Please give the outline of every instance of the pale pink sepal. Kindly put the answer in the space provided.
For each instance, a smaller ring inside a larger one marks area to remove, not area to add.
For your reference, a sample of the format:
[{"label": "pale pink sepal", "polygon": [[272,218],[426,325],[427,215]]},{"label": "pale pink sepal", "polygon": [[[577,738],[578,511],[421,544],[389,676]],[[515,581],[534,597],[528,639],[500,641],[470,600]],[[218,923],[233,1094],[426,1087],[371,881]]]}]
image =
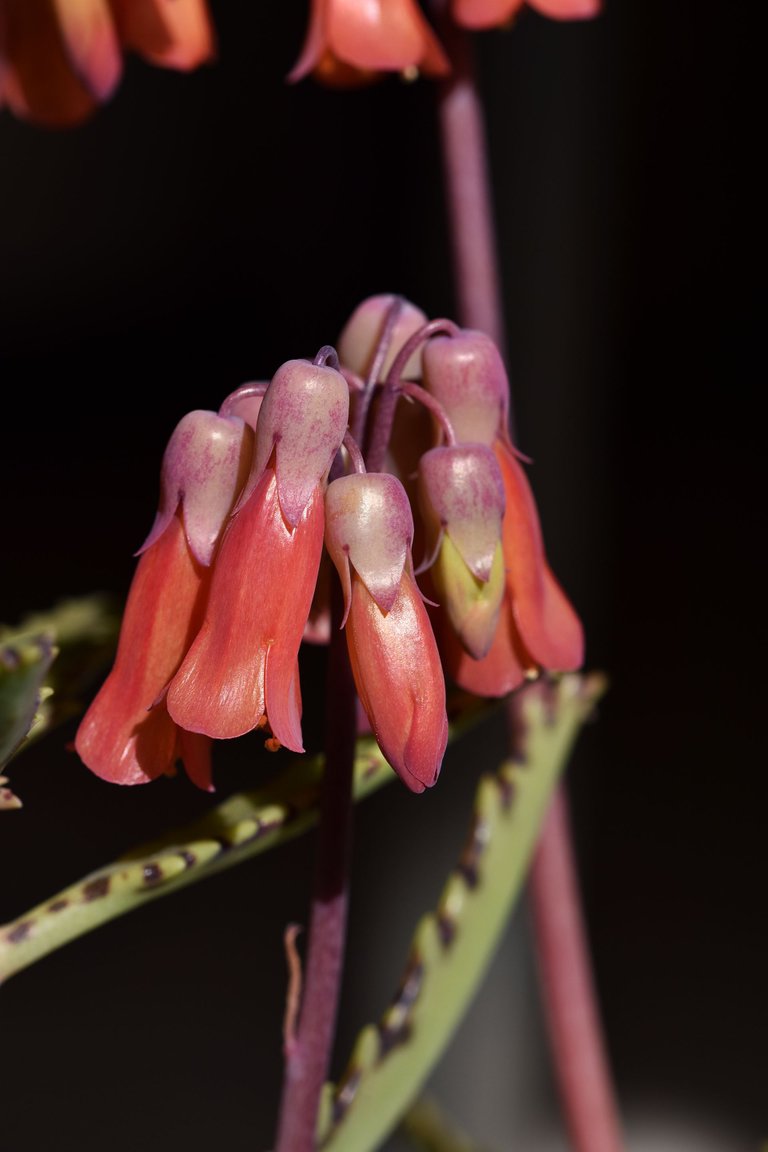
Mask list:
[{"label": "pale pink sepal", "polygon": [[345,602],[345,621],[350,609],[351,585],[350,564],[358,574],[379,609],[385,613],[390,611],[396,597],[413,538],[413,519],[409,501],[399,479],[387,473],[351,474],[333,481],[326,490],[326,546],[341,578]]},{"label": "pale pink sepal", "polygon": [[294,531],[287,527],[280,508],[274,471],[267,468],[253,492],[228,525],[218,550],[204,622],[168,691],[167,704],[171,715],[182,727],[218,738],[234,738],[268,721],[279,742],[294,751],[302,751],[295,666],[317,576],[323,540],[323,495],[316,489]]},{"label": "pale pink sepal", "polygon": [[347,430],[349,414],[349,392],[347,382],[341,373],[330,367],[312,364],[304,360],[291,360],[282,365],[274,375],[264,397],[259,415],[252,473],[244,493],[245,500],[274,453],[279,501],[288,526],[296,526],[318,485],[325,480]]},{"label": "pale pink sepal", "polygon": [[423,514],[431,533],[431,551],[434,556],[438,551],[443,532],[447,533],[470,572],[480,581],[487,582],[490,577],[494,556],[501,537],[501,527],[505,504],[504,486],[498,464],[492,450],[484,444],[463,444],[434,448],[423,455],[419,464],[419,498]]},{"label": "pale pink sepal", "polygon": [[496,453],[502,473],[506,495],[506,510],[502,527],[502,538],[509,596],[515,621],[524,646],[539,665],[553,671],[576,670],[582,666],[584,658],[584,634],[580,619],[554,577],[546,561],[539,518],[533,495],[522,466],[505,444],[497,443]]},{"label": "pale pink sepal", "polygon": [[[74,747],[87,767],[98,776],[111,782],[127,785],[145,783],[173,770],[176,757],[186,755],[180,747],[178,730],[167,710],[163,695],[201,621],[207,585],[207,571],[196,564],[189,550],[180,519],[173,516],[162,535],[139,559],[126,603],[115,660],[111,670],[78,727]],[[210,786],[210,770],[206,771],[200,746],[189,747],[191,776],[202,788]]]},{"label": "pale pink sepal", "polygon": [[[377,294],[364,299],[355,309],[344,326],[336,344],[338,355],[343,366],[362,380],[366,380],[371,369],[376,352],[384,332],[388,316],[397,297],[393,294]],[[427,323],[427,315],[408,300],[401,299],[389,336],[389,343],[377,375],[377,382],[383,382],[396,356],[406,341]],[[421,379],[421,347],[409,357],[402,373],[402,379],[415,380]]]},{"label": "pale pink sepal", "polygon": [[178,71],[189,71],[212,59],[216,51],[215,35],[206,0],[110,0],[122,43],[152,63]]},{"label": "pale pink sepal", "polygon": [[506,433],[509,405],[509,386],[506,371],[499,350],[491,338],[479,331],[466,329],[454,336],[436,336],[428,342],[423,352],[424,385],[445,409],[453,427],[457,441],[476,442],[491,446],[498,435]]},{"label": "pale pink sepal", "polygon": [[447,743],[448,729],[443,671],[428,614],[415,581],[406,567],[390,612],[382,612],[359,577],[353,573],[350,612],[346,627],[350,659],[357,691],[378,744],[388,762],[412,791],[421,792],[437,781]]},{"label": "pale pink sepal", "polygon": [[239,418],[221,416],[211,411],[196,410],[185,415],[175,428],[167,445],[162,462],[159,507],[153,527],[137,554],[144,552],[159,538],[180,505],[188,542],[193,553],[201,565],[210,565],[222,530],[248,475],[253,451],[253,431]]}]

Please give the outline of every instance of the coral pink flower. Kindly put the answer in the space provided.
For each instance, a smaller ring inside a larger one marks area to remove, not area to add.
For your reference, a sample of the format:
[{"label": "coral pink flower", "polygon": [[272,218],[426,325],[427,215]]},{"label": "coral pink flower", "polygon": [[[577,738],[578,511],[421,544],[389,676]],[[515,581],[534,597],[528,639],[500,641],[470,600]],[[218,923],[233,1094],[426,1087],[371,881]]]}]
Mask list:
[{"label": "coral pink flower", "polygon": [[[466,28],[478,30],[509,24],[524,6],[524,0],[453,0],[452,15],[456,22]],[[566,21],[590,19],[598,15],[602,7],[602,0],[527,0],[528,4],[542,15],[552,19]]]},{"label": "coral pink flower", "polygon": [[328,472],[347,428],[349,397],[345,378],[334,369],[298,360],[285,363],[275,375],[261,405],[251,477],[221,541],[203,624],[169,688],[167,702],[171,716],[181,727],[217,738],[232,738],[267,724],[280,744],[298,752],[303,752],[298,654],[311,608],[322,553],[324,526],[324,494]]},{"label": "coral pink flower", "polygon": [[110,99],[122,76],[122,50],[133,50],[157,65],[189,71],[214,55],[214,36],[205,0],[0,0],[0,108],[6,103],[16,115],[53,126],[75,124],[86,118],[96,106]]},{"label": "coral pink flower", "polygon": [[102,778],[118,784],[140,784],[172,771],[180,758],[194,784],[211,790],[210,739],[180,729],[168,713],[164,693],[201,623],[210,580],[210,567],[221,528],[244,481],[253,438],[241,419],[224,418],[209,412],[193,412],[182,419],[171,438],[163,460],[160,507],[154,525],[142,549],[125,608],[114,666],[78,727],[74,747],[87,767]]},{"label": "coral pink flower", "polygon": [[103,779],[126,785],[144,783],[171,772],[177,759],[182,759],[190,778],[203,789],[211,788],[209,739],[181,731],[169,716],[162,694],[198,629],[207,588],[207,570],[195,562],[187,544],[181,519],[176,514],[150,550],[141,555],[126,604],[116,658],[108,677],[83,718],[75,737],[75,748],[86,766]]},{"label": "coral pink flower", "polygon": [[444,678],[438,650],[424,602],[413,575],[410,548],[413,535],[413,522],[408,498],[398,479],[388,473],[345,476],[329,484],[326,496],[326,544],[339,573],[345,597],[347,642],[356,688],[372,730],[387,760],[411,791],[420,792],[436,783],[446,748],[448,732]]},{"label": "coral pink flower", "polygon": [[448,60],[436,36],[415,0],[312,0],[309,27],[300,56],[289,75],[289,80],[296,81],[311,73],[329,83],[345,84],[372,78],[383,71],[408,72],[417,69],[429,75],[442,75],[449,71]]},{"label": "coral pink flower", "polygon": [[481,695],[502,696],[539,670],[566,671],[578,669],[584,660],[584,640],[582,624],[547,563],[538,511],[525,472],[509,439],[507,429],[508,383],[503,363],[494,343],[483,333],[466,330],[454,337],[437,337],[428,343],[423,354],[425,385],[444,407],[459,439],[484,443],[493,449],[502,477],[505,507],[501,534],[505,573],[505,607],[500,614],[495,636],[487,655],[473,661],[447,633],[447,627],[437,625],[448,672],[461,687]]}]

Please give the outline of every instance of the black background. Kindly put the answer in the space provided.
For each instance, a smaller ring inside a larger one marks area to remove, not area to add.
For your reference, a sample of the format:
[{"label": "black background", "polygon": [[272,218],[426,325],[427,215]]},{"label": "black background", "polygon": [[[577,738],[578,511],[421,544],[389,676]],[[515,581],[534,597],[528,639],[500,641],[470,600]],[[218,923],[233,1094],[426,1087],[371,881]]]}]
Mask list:
[{"label": "black background", "polygon": [[[475,36],[488,121],[518,443],[530,457],[551,561],[586,622],[589,667],[606,670],[612,686],[568,769],[582,882],[607,1037],[632,1148],[743,1150],[767,1138],[765,752],[757,734],[764,689],[763,426],[751,399],[766,379],[758,333],[762,262],[755,31],[736,5],[613,2],[595,23],[559,26],[527,11],[513,30]],[[399,291],[434,316],[454,312],[431,85],[394,80],[349,93],[283,83],[302,41],[307,5],[214,3],[219,62],[185,78],[129,60],[119,93],[77,131],[51,132],[0,117],[0,356],[3,499],[0,618],[10,623],[63,597],[104,589],[123,597],[154,512],[161,451],[178,418],[195,407],[215,408],[232,388],[335,340],[351,309],[370,292]],[[11,1151],[270,1146],[278,1094],[284,924],[306,921],[312,836],[99,930],[14,978],[0,995],[4,1103],[0,1146]],[[418,802],[397,785],[365,803],[357,815],[350,947],[335,1074],[362,1022],[376,1018],[394,990],[417,915],[433,903],[461,842],[480,758],[451,750],[438,789]],[[11,770],[25,809],[2,817],[0,921],[10,919],[135,843],[206,809],[211,801],[181,778],[127,791],[93,779],[66,748],[75,722],[24,753]],[[441,1074],[458,1116],[494,1147],[539,1149],[557,1123],[523,907]],[[257,740],[217,752],[218,797],[257,782],[266,765]],[[308,655],[304,693],[310,715],[321,690],[322,654]]]}]

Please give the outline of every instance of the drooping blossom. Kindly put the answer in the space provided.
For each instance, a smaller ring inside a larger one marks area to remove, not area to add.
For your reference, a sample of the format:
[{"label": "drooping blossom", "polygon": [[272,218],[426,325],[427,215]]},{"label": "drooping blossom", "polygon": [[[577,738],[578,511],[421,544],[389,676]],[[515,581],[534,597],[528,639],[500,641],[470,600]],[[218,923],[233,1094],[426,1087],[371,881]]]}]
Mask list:
[{"label": "drooping blossom", "polygon": [[435,639],[424,603],[413,574],[411,551],[413,524],[410,503],[398,479],[387,473],[349,475],[333,481],[326,492],[326,545],[339,574],[344,592],[346,637],[356,689],[377,742],[390,765],[412,792],[420,792],[436,783],[445,751],[448,733],[444,677]]},{"label": "drooping blossom", "polygon": [[198,410],[187,415],[179,422],[164,453],[159,509],[152,529],[142,548],[125,607],[114,665],[78,727],[74,745],[83,762],[99,777],[118,784],[141,784],[172,772],[180,759],[190,777],[199,787],[211,790],[210,739],[181,729],[168,714],[164,693],[202,622],[210,582],[211,568],[222,527],[246,478],[254,435],[242,418]]},{"label": "drooping blossom", "polygon": [[423,351],[424,384],[448,412],[458,442],[484,442],[495,454],[503,481],[505,508],[502,524],[502,544],[505,572],[505,604],[501,610],[495,635],[487,654],[478,661],[445,629],[441,629],[441,645],[450,675],[463,689],[483,695],[504,695],[541,670],[568,671],[581,667],[585,653],[582,624],[547,563],[538,511],[525,471],[508,436],[508,382],[502,359],[493,341],[483,333],[465,330],[455,337],[434,337]]},{"label": "drooping blossom", "polygon": [[232,738],[267,725],[278,743],[294,751],[303,752],[298,654],[311,607],[322,552],[324,527],[324,495],[329,470],[347,429],[349,396],[345,378],[332,367],[296,360],[285,362],[274,376],[261,404],[251,475],[221,541],[203,622],[170,686],[167,699],[170,714],[181,727],[216,738]]},{"label": "drooping blossom", "polygon": [[451,14],[456,23],[468,29],[478,30],[509,25],[527,3],[541,15],[556,20],[564,21],[585,20],[593,18],[602,10],[602,0],[452,0]]},{"label": "drooping blossom", "polygon": [[483,444],[466,443],[433,448],[422,456],[418,469],[420,506],[427,526],[428,554],[422,567],[428,568],[440,602],[454,631],[469,655],[480,660],[488,652],[495,634],[505,587],[504,565],[502,549],[502,522],[505,505],[504,485],[493,450]]},{"label": "drooping blossom", "polygon": [[365,83],[386,72],[412,73],[419,72],[434,76],[445,75],[449,70],[448,59],[435,33],[415,0],[311,0],[309,25],[300,56],[289,74],[289,80],[297,81],[311,73],[318,79],[328,84],[342,86]]},{"label": "drooping blossom", "polygon": [[123,69],[123,52],[133,51],[155,65],[186,72],[211,59],[215,51],[214,35],[206,0],[0,0],[0,108],[6,105],[18,116],[51,126],[74,125],[84,120],[99,105],[109,100],[119,84]]}]

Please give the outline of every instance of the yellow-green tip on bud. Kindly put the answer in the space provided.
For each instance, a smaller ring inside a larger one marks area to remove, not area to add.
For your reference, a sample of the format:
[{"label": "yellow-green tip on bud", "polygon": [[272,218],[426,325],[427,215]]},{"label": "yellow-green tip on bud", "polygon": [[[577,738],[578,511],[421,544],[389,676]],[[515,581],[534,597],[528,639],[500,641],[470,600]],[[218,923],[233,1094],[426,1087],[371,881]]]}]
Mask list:
[{"label": "yellow-green tip on bud", "polygon": [[496,545],[488,581],[480,580],[471,572],[448,534],[444,534],[438,554],[431,570],[431,576],[441,603],[455,632],[466,650],[473,658],[480,659],[486,655],[494,638],[505,588],[505,573],[501,541]]}]

